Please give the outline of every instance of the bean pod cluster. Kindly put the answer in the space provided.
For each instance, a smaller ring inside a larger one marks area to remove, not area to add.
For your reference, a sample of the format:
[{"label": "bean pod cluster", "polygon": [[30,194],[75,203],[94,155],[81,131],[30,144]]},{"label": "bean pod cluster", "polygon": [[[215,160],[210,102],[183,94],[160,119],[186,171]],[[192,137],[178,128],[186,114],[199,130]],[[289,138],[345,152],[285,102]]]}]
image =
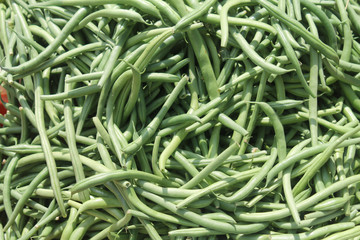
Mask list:
[{"label": "bean pod cluster", "polygon": [[293,239],[360,239],[359,145],[360,141],[360,4],[355,0],[184,0],[6,0],[0,2],[0,83],[7,93],[7,100],[1,99],[7,113],[0,116],[0,153],[2,161],[0,173],[0,240],[55,239],[175,239],[270,239],[274,240]]}]

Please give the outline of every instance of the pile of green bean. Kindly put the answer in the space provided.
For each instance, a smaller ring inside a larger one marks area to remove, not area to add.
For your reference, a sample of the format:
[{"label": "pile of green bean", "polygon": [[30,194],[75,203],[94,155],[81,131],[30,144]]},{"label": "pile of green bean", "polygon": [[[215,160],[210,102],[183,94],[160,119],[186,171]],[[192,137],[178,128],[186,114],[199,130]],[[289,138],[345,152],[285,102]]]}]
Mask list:
[{"label": "pile of green bean", "polygon": [[0,115],[0,154],[2,161],[0,173],[0,240],[55,239],[115,239],[262,239],[282,240],[325,239],[360,239],[360,157],[358,149],[360,142],[360,4],[355,0],[141,0],[2,0],[0,4],[0,80],[8,95],[6,116]]}]

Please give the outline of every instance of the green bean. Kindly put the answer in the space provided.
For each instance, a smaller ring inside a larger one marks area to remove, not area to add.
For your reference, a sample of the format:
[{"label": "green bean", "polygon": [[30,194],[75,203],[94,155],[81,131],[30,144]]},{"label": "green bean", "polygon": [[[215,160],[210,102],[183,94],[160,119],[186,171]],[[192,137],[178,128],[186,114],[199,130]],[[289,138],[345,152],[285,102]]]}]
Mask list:
[{"label": "green bean", "polygon": [[[264,235],[246,236],[245,239],[257,239],[260,237],[269,237],[269,238],[278,240],[283,239],[315,239],[322,236],[326,235],[330,232],[334,232],[341,231],[351,228],[350,229],[354,226],[350,223],[337,223],[335,224],[331,224],[331,225],[318,228],[312,231],[296,234],[290,234],[292,233],[286,234],[274,234]],[[239,236],[240,237],[235,239],[241,239],[241,235]]]},{"label": "green bean", "polygon": [[216,2],[215,0],[206,0],[202,5],[197,7],[197,8],[185,15],[178,21],[174,27],[175,31],[176,31],[183,28],[188,25],[194,20],[203,15],[209,10],[209,8],[213,6]]},{"label": "green bean", "polygon": [[57,237],[58,239],[60,235],[63,231],[65,227],[66,223],[67,222],[63,222],[57,225],[55,223],[55,225],[52,230],[49,234],[45,234],[45,236],[43,236],[43,238],[44,240],[48,240],[56,238]]},{"label": "green bean", "polygon": [[314,97],[317,95],[310,88],[305,79],[303,75],[301,67],[298,60],[292,47],[289,43],[279,23],[274,20],[271,22],[277,31],[278,35],[278,39],[283,47],[289,59],[295,68],[298,78],[299,78],[302,85],[305,90],[310,96]]},{"label": "green bean", "polygon": [[160,13],[164,15],[174,24],[175,24],[180,20],[180,16],[179,16],[178,12],[175,11],[167,2],[159,0],[149,0],[158,10],[159,8]]},{"label": "green bean", "polygon": [[[116,219],[111,216],[110,215],[100,211],[92,209],[88,210],[87,209],[86,214],[87,214],[91,216],[95,217],[106,222],[113,223],[117,222],[116,221]],[[68,203],[71,207],[80,208],[81,206],[81,204],[75,201],[71,200],[69,200]]]},{"label": "green bean", "polygon": [[[38,153],[30,155],[24,157],[20,159],[19,160],[17,167],[20,167],[28,165],[30,163],[34,163],[38,162],[45,161],[45,154],[43,153]],[[106,167],[99,163],[91,159],[84,156],[80,155],[80,159],[82,163],[86,165],[92,169],[97,172],[109,172],[110,170]],[[54,151],[53,154],[56,160],[59,160],[71,162],[70,153],[58,152]]]},{"label": "green bean", "polygon": [[68,220],[66,223],[66,225],[63,232],[62,231],[61,238],[59,239],[63,240],[68,239],[73,231],[73,230],[75,227],[76,221],[75,223],[75,218],[77,211],[77,209],[71,206],[69,215]]},{"label": "green bean", "polygon": [[67,216],[66,215],[64,204],[62,199],[57,172],[55,160],[52,153],[49,140],[46,135],[45,126],[43,107],[43,103],[40,98],[43,91],[42,85],[43,79],[39,74],[35,74],[35,117],[37,121],[37,126],[39,133],[42,147],[44,152],[47,165],[48,166],[49,174],[51,180],[51,184],[54,191],[55,197],[59,205],[59,207],[63,216]]},{"label": "green bean", "polygon": [[[66,135],[67,139],[66,139],[69,147],[71,159],[72,159],[72,163],[75,175],[76,181],[80,181],[84,179],[85,178],[85,174],[83,168],[78,152],[75,140],[76,140],[75,135],[75,131],[73,122],[72,117],[72,109],[71,111],[72,104],[71,100],[64,100],[64,111]],[[88,192],[86,191],[85,191],[81,193],[81,200],[84,201],[88,200],[90,197]],[[68,85],[65,86],[65,91],[68,91],[69,89]]]},{"label": "green bean", "polygon": [[226,90],[230,89],[236,85],[246,80],[251,79],[259,74],[264,70],[263,68],[259,66],[255,66],[255,67],[249,70],[244,73],[223,86],[219,87],[219,92],[223,92]]},{"label": "green bean", "polygon": [[[60,120],[58,116],[58,112],[54,106],[53,103],[48,101],[49,102],[45,102],[45,110],[51,120],[55,125],[60,123]],[[43,71],[44,85],[44,93],[47,94],[50,92],[49,88],[50,68],[47,69]]]},{"label": "green bean", "polygon": [[[324,238],[336,232],[345,239],[348,231],[359,223],[357,186],[359,181],[356,145],[360,142],[358,91],[360,46],[356,41],[357,25],[354,14],[360,13],[360,5],[353,0],[345,4],[339,0],[324,3],[316,0],[255,0],[203,1],[195,0],[167,1],[111,0],[86,2],[82,0],[52,0],[44,2],[17,0],[0,5],[0,57],[4,58],[0,81],[8,94],[7,113],[0,117],[0,155],[4,160],[0,170],[0,193],[0,211],[8,216],[4,239],[27,239],[36,235],[41,239],[67,238],[110,239],[178,239],[188,237],[203,239],[227,238],[242,239],[305,239]],[[41,182],[38,177],[45,169],[50,172]],[[59,206],[56,216],[48,217]],[[71,215],[60,220],[63,213]],[[83,170],[72,166],[76,162]],[[17,213],[20,202],[23,210]],[[40,218],[40,229],[35,227]]]},{"label": "green bean", "polygon": [[184,59],[180,61],[169,69],[168,71],[167,69],[167,73],[173,74],[178,72],[181,69],[188,64],[189,64],[190,60],[187,58]]},{"label": "green bean", "polygon": [[128,192],[129,192],[129,196],[134,205],[135,203],[138,209],[146,213],[155,218],[162,220],[168,221],[174,223],[180,224],[186,226],[196,226],[196,224],[193,224],[193,223],[183,219],[173,216],[158,212],[150,208],[141,202],[133,189],[129,189]]},{"label": "green bean", "polygon": [[246,226],[237,224],[231,224],[222,222],[201,217],[202,216],[195,213],[185,209],[179,209],[173,204],[167,201],[162,198],[150,193],[138,188],[134,188],[140,195],[158,203],[159,204],[172,212],[189,220],[201,226],[218,231],[229,233],[248,233],[260,231],[266,227],[266,224],[260,223],[254,224],[250,224]]},{"label": "green bean", "polygon": [[29,46],[33,47],[33,48],[39,52],[43,51],[46,49],[38,43],[34,41],[31,39],[29,39],[23,36],[22,34],[18,33],[15,30],[15,33],[19,39]]},{"label": "green bean", "polygon": [[83,6],[101,6],[105,4],[121,4],[130,5],[141,10],[142,11],[156,17],[160,17],[160,13],[159,12],[156,8],[155,6],[148,2],[145,2],[138,0],[129,1],[117,0],[93,1],[89,3],[88,1],[80,0],[52,0],[47,2],[37,3],[32,4],[28,7],[33,8],[40,8],[44,7],[45,8],[49,6],[72,6],[76,5]]},{"label": "green bean", "polygon": [[[283,162],[279,163],[272,168],[269,172],[267,178],[267,182],[269,183],[277,173],[299,160],[305,158],[312,156],[323,151],[328,147],[330,146],[330,143],[324,143],[326,144],[317,145],[309,148],[298,153],[288,157]],[[351,145],[360,140],[360,139],[354,139],[346,140],[339,144],[337,147],[343,147]]]},{"label": "green bean", "polygon": [[[36,233],[38,229],[39,228],[45,225],[57,217],[58,217],[59,214],[61,214],[61,212],[59,208],[57,208],[50,213],[50,214],[43,218],[39,220],[35,226],[30,229],[27,233],[22,235],[19,239],[22,240],[28,239]],[[69,205],[65,204],[65,208],[69,207],[67,206]]]},{"label": "green bean", "polygon": [[283,229],[298,229],[311,226],[314,226],[330,220],[340,216],[343,214],[343,211],[336,211],[323,217],[307,219],[308,220],[303,220],[298,223],[292,222],[274,222],[275,225]]},{"label": "green bean", "polygon": [[163,128],[170,126],[179,124],[185,122],[201,122],[201,119],[195,115],[189,114],[182,114],[170,117],[169,117],[163,120],[160,126],[158,127]]},{"label": "green bean", "polygon": [[119,170],[111,172],[99,174],[85,179],[85,180],[81,181],[73,186],[72,191],[74,193],[82,191],[85,189],[110,181],[117,180],[121,180],[130,178],[134,178],[152,181],[161,184],[168,186],[177,186],[179,185],[168,180],[152,174],[138,171],[136,170],[126,170],[128,171],[120,170]]},{"label": "green bean", "polygon": [[[49,44],[54,41],[54,37],[48,32],[46,31],[42,28],[36,25],[29,25],[29,29],[31,32],[31,33],[44,39]],[[61,52],[65,49],[61,48],[63,47],[59,47],[59,50],[57,51]]]},{"label": "green bean", "polygon": [[274,127],[275,135],[277,139],[276,140],[277,147],[279,160],[280,162],[284,160],[286,156],[286,144],[283,126],[282,125],[277,115],[271,107],[266,103],[262,102],[255,103],[260,106],[260,107],[268,116],[272,122]]},{"label": "green bean", "polygon": [[325,15],[323,11],[321,11],[319,7],[318,7],[313,3],[307,0],[300,0],[301,5],[303,5],[307,8],[313,13],[321,20],[322,24],[326,30],[329,43],[329,44],[336,52],[337,48],[337,42],[335,32],[333,27],[331,23],[330,22],[329,18]]},{"label": "green bean", "polygon": [[[141,75],[138,68],[137,70],[134,65],[130,68],[132,69],[132,73],[131,90],[128,101],[124,107],[124,111],[121,119],[123,120],[128,118],[136,104],[141,83]],[[124,96],[126,95],[125,93]]]},{"label": "green bean", "polygon": [[[247,145],[254,130],[258,115],[259,111],[259,106],[255,105],[250,117],[247,127],[247,130],[249,133],[247,137],[246,135],[242,142],[240,148],[240,153],[243,153],[247,147]],[[266,80],[269,75],[268,73],[264,72],[262,72],[260,79],[259,86],[256,97],[256,101],[262,101],[263,99],[264,94],[266,85]],[[246,115],[244,112],[237,118],[240,119],[246,117]],[[244,101],[247,98],[251,98],[251,94],[249,93],[247,97],[244,97]],[[243,122],[245,125],[244,121]]]},{"label": "green bean", "polygon": [[135,68],[139,69],[140,72],[142,72],[146,67],[149,63],[151,59],[160,45],[162,43],[169,37],[173,34],[173,29],[166,29],[165,31],[156,37],[151,40],[144,51],[134,64]]},{"label": "green bean", "polygon": [[230,118],[224,114],[222,113],[220,113],[218,117],[218,119],[224,126],[228,127],[244,136],[248,134],[248,131],[247,131],[235,122]]},{"label": "green bean", "polygon": [[228,12],[232,7],[241,5],[245,5],[250,4],[255,2],[251,1],[230,0],[232,1],[227,1],[222,8],[220,12],[220,26],[222,34],[221,39],[221,47],[226,47],[228,42],[229,35],[228,22]]},{"label": "green bean", "polygon": [[5,54],[9,55],[9,50],[10,50],[8,46],[9,43],[8,42],[9,40],[7,36],[6,31],[3,31],[7,28],[5,27],[6,21],[6,15],[5,17],[6,11],[6,6],[2,3],[1,2],[0,9],[0,19],[1,29],[3,29],[0,33],[0,40],[3,46],[5,53]]},{"label": "green bean", "polygon": [[[293,218],[296,223],[300,223],[300,217],[298,212],[296,208],[296,202],[293,195],[292,196],[291,179],[291,174],[292,166],[291,166],[286,169],[285,170],[282,177],[283,177],[283,185],[284,193],[285,197]],[[297,145],[289,152],[287,156],[290,156],[298,152],[310,142],[305,140]]]},{"label": "green bean", "polygon": [[347,201],[348,203],[349,197],[346,198],[342,197],[335,197],[323,201],[315,205],[313,208],[316,211],[325,211],[336,210],[344,206],[344,205]]},{"label": "green bean", "polygon": [[187,197],[200,191],[201,190],[191,189],[182,189],[182,190],[175,188],[164,188],[156,185],[150,182],[142,181],[144,180],[139,180],[137,183],[140,187],[146,190],[155,194],[170,197],[176,197],[178,198]]},{"label": "green bean", "polygon": [[3,182],[4,184],[2,192],[3,192],[3,202],[5,210],[5,213],[9,219],[13,212],[11,204],[11,175],[13,174],[20,156],[16,155],[13,157],[8,159],[8,160],[12,159],[11,160],[6,169],[6,170]]},{"label": "green bean", "polygon": [[152,63],[148,65],[147,70],[149,72],[154,72],[162,69],[170,67],[180,61],[184,58],[184,53],[182,50],[181,52],[168,58],[158,62]]},{"label": "green bean", "polygon": [[208,165],[201,171],[200,170],[199,174],[195,176],[189,181],[184,185],[180,187],[186,189],[191,188],[195,186],[201,182],[206,176],[222,164],[229,156],[233,154],[236,149],[238,148],[237,143],[232,143],[229,147],[216,157],[213,162],[212,162]]},{"label": "green bean", "polygon": [[0,117],[1,125],[2,123],[4,127],[9,127],[14,126],[14,122],[13,124],[9,119],[7,119],[3,116],[1,115]]},{"label": "green bean", "polygon": [[343,83],[338,84],[340,85],[341,89],[344,94],[346,99],[350,102],[351,105],[354,109],[359,110],[360,108],[360,100],[358,96],[357,96],[353,90],[350,85]]},{"label": "green bean", "polygon": [[75,31],[79,30],[84,27],[90,22],[99,17],[118,18],[124,18],[132,20],[137,22],[146,23],[144,19],[141,16],[141,15],[134,11],[122,9],[103,9],[92,13],[86,16],[85,18],[80,21],[78,25],[74,30]]},{"label": "green bean", "polygon": [[41,100],[46,100],[44,101],[51,100],[62,100],[70,98],[78,98],[86,95],[90,95],[98,92],[101,90],[101,86],[100,86],[96,84],[95,85],[91,85],[77,88],[69,91],[56,94],[48,95],[43,95],[41,96]]},{"label": "green bean", "polygon": [[[31,35],[26,22],[25,18],[20,10],[19,6],[15,3],[10,4],[13,8],[15,13],[16,13],[17,17],[15,20],[15,30],[19,32],[23,32],[24,34],[27,38],[31,38]],[[34,86],[33,82],[29,76],[27,76],[23,78],[25,87],[26,87],[26,91],[32,99],[34,95]],[[27,59],[25,51],[26,51],[25,48],[24,44],[20,43],[20,40],[18,40],[17,48],[18,48],[19,53],[21,53],[20,60],[20,64],[25,63]]]},{"label": "green bean", "polygon": [[356,86],[360,86],[358,82],[357,78],[356,78],[352,76],[342,72],[338,69],[335,68],[327,59],[323,59],[324,64],[327,71],[329,71],[330,74],[335,77],[339,80],[345,83],[350,84]]},{"label": "green bean", "polygon": [[8,221],[4,228],[5,232],[14,222],[16,217],[23,207],[24,207],[25,203],[28,199],[34,190],[41,181],[47,177],[49,173],[47,168],[44,168],[33,180],[27,188],[26,192],[24,193],[22,197],[18,202],[10,216],[9,215]]},{"label": "green bean", "polygon": [[185,130],[179,130],[172,139],[170,143],[165,147],[164,151],[160,154],[159,159],[159,170],[163,172],[167,171],[166,170],[165,168],[166,162],[170,156],[176,149],[184,138],[186,137],[187,133]]},{"label": "green bean", "polygon": [[[271,25],[261,22],[251,19],[245,19],[233,17],[228,16],[230,17],[226,18],[228,19],[228,23],[229,25],[242,26],[246,26],[253,27],[257,29],[261,29],[273,34],[276,35],[276,31]],[[216,24],[220,23],[221,15],[222,14],[218,15],[209,13],[208,14],[200,18],[203,21],[209,23]]]},{"label": "green bean", "polygon": [[2,102],[4,106],[7,110],[7,114],[10,115],[14,115],[14,117],[19,118],[20,118],[20,113],[18,108],[11,104],[12,103],[4,102],[2,100]]},{"label": "green bean", "polygon": [[343,51],[341,55],[340,59],[347,61],[349,61],[350,60],[352,43],[352,34],[350,26],[350,21],[348,17],[348,14],[344,5],[344,2],[342,1],[335,1],[336,5],[339,10],[340,18],[342,22],[343,33],[344,39]]},{"label": "green bean", "polygon": [[[109,137],[113,147],[114,147],[115,153],[119,161],[121,166],[124,167],[124,160],[122,156],[121,149],[124,145],[125,144],[121,145],[121,142],[120,135],[116,134],[115,129],[114,119],[115,117],[113,112],[113,108],[117,96],[125,85],[125,89],[130,90],[129,84],[131,84],[127,81],[132,77],[132,72],[131,70],[127,70],[124,74],[119,77],[119,81],[116,81],[114,86],[112,90],[111,89],[111,94],[107,101],[106,113],[107,123],[109,131]],[[123,100],[122,103],[121,107],[124,107],[125,102]],[[121,122],[121,115],[120,115],[119,119],[115,119]],[[122,114],[123,110],[122,108],[119,112],[120,113],[118,114]],[[126,97],[126,93],[121,96]],[[127,89],[126,87],[127,84]],[[107,138],[106,141],[108,140]]]},{"label": "green bean", "polygon": [[[46,212],[47,210],[47,208],[40,204],[30,199],[28,199],[28,202],[27,200],[26,205],[28,205],[30,207],[42,212]],[[11,190],[11,196],[16,199],[19,200],[20,200],[22,196],[21,193],[20,193],[16,190]],[[3,189],[3,187],[4,186],[0,185],[0,189]]]},{"label": "green bean", "polygon": [[181,79],[179,76],[171,74],[165,73],[149,73],[143,75],[141,81],[144,82],[161,82],[161,83],[165,82],[169,82],[169,83],[173,82],[177,82]]},{"label": "green bean", "polygon": [[220,196],[219,198],[224,201],[231,202],[239,201],[243,199],[250,194],[253,189],[261,182],[276,160],[277,150],[276,148],[272,148],[269,160],[264,164],[259,172],[260,173],[255,174],[245,185],[245,186],[241,188],[232,195],[228,197],[224,196]]},{"label": "green bean", "polygon": [[[331,185],[320,192],[316,193],[307,199],[296,204],[296,206],[299,212],[304,210],[315,204],[333,193],[338,191],[347,186],[355,182],[360,181],[360,175],[354,175],[347,178],[342,181],[336,182]],[[267,219],[265,220],[270,221],[283,218],[290,215],[290,210],[286,208],[284,209],[278,210],[270,212],[254,213],[235,213],[235,217],[239,220],[251,222]]]},{"label": "green bean", "polygon": [[249,45],[246,41],[244,37],[235,29],[234,28],[230,28],[230,32],[245,54],[256,64],[260,66],[266,71],[270,73],[279,74],[283,74],[293,70],[287,70],[279,67],[268,62],[267,62],[256,53]]},{"label": "green bean", "polygon": [[25,142],[28,137],[27,121],[26,118],[25,114],[24,109],[23,107],[19,107],[21,124],[22,128],[21,134],[19,142],[21,143]]},{"label": "green bean", "polygon": [[182,88],[187,82],[188,79],[185,75],[179,82],[170,95],[166,100],[166,101],[161,109],[156,116],[143,131],[142,130],[140,137],[135,140],[123,149],[121,150],[126,153],[131,154],[135,152],[147,141],[151,138],[160,124],[165,115],[173,103],[180,92]]},{"label": "green bean", "polygon": [[[81,136],[79,135],[75,135],[75,139],[78,143],[86,145],[91,146],[95,144],[96,144],[97,141],[94,139],[90,137]],[[58,133],[59,136],[65,138],[66,138],[66,133],[64,131],[60,130]]]},{"label": "green bean", "polygon": [[280,9],[271,3],[266,0],[257,0],[257,2],[269,11],[269,13],[278,19],[283,23],[289,27],[289,28],[294,30],[298,34],[304,38],[313,48],[317,50],[323,54],[328,58],[338,63],[339,59],[334,49],[333,49],[327,45],[326,45],[312,34],[307,31],[306,30],[301,24],[294,19],[293,19],[282,13]]},{"label": "green bean", "polygon": [[20,79],[34,72],[39,71],[45,69],[49,67],[55,66],[61,63],[67,61],[69,57],[70,58],[83,54],[85,52],[90,51],[101,50],[105,48],[107,46],[103,43],[99,42],[95,43],[91,43],[71,50],[67,52],[55,57],[48,60],[42,63],[38,66],[32,68],[28,71],[21,74],[15,76],[14,78],[15,80]]},{"label": "green bean", "polygon": [[325,184],[321,181],[323,180],[321,175],[319,171],[314,177],[314,181],[315,189],[316,192],[323,190],[325,188]]},{"label": "green bean", "polygon": [[95,224],[100,220],[92,216],[89,216],[79,224],[79,226],[75,229],[74,230],[70,236],[70,239],[83,239],[89,227]]},{"label": "green bean", "polygon": [[[237,174],[227,178],[221,180],[203,189],[196,192],[195,192],[182,201],[176,205],[178,207],[176,208],[181,208],[196,200],[205,195],[231,185],[234,184],[239,183],[237,182],[242,181],[251,177],[253,178],[257,175],[253,175],[259,172],[259,169],[253,169],[248,171],[248,174],[245,174],[245,172],[240,173],[242,174]],[[241,191],[245,191],[245,187],[244,189]]]},{"label": "green bean", "polygon": [[219,58],[215,43],[214,42],[210,37],[211,36],[206,35],[205,37],[204,35],[204,39],[208,48],[208,50],[210,53],[214,69],[214,73],[216,78],[218,78],[220,73],[220,58]]},{"label": "green bean", "polygon": [[89,11],[85,8],[81,8],[66,25],[63,29],[62,31],[48,47],[35,58],[32,59],[16,67],[12,67],[4,69],[5,70],[10,73],[14,74],[15,73],[19,74],[20,73],[25,72],[31,69],[41,62],[47,59],[62,43],[70,33],[76,26],[85,15]]},{"label": "green bean", "polygon": [[304,101],[298,100],[287,99],[285,100],[281,100],[269,102],[266,103],[275,110],[285,110],[294,108],[304,103]]},{"label": "green bean", "polygon": [[[247,160],[252,162],[256,162],[256,159],[261,156],[263,156],[268,152],[264,150],[262,151],[258,151],[253,153],[249,153],[240,155],[230,156],[226,161],[225,159],[224,164],[234,163],[239,162],[246,162]],[[188,159],[187,161],[191,162],[194,166],[199,167],[204,167],[211,163],[214,159],[215,158],[199,158],[196,156],[194,156],[198,158],[192,159]],[[266,162],[269,158],[269,156],[266,156]],[[175,152],[175,156],[176,158],[176,154]]]},{"label": "green bean", "polygon": [[347,230],[341,232],[335,233],[330,235],[323,239],[328,240],[339,239],[343,240],[348,239],[353,237],[357,237],[358,233],[358,232],[360,228],[359,226],[355,226]]},{"label": "green bean", "polygon": [[347,13],[348,11],[348,16],[350,20],[351,24],[353,24],[353,28],[359,35],[360,31],[360,27],[358,23],[359,18],[355,11],[354,6],[351,5],[353,4],[347,4],[346,7]]},{"label": "green bean", "polygon": [[206,228],[190,228],[188,229],[181,229],[169,231],[169,233],[168,234],[173,237],[177,236],[186,237],[200,237],[209,236],[207,237],[218,235],[223,235],[224,233],[222,232],[210,230]]},{"label": "green bean", "polygon": [[346,133],[339,138],[337,139],[329,145],[322,154],[317,155],[312,161],[311,167],[307,169],[304,175],[300,180],[295,186],[293,190],[294,194],[297,195],[305,186],[310,178],[312,178],[316,172],[328,159],[332,154],[334,150],[338,147],[338,145],[346,139],[350,137],[354,134],[359,130],[360,130],[360,126],[358,126],[351,131]]}]

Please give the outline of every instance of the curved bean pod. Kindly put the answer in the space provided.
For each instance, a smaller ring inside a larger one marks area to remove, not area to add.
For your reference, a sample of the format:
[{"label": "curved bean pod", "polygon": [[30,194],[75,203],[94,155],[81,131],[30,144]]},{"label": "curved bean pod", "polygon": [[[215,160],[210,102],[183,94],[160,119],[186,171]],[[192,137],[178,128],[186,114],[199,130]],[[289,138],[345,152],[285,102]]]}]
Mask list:
[{"label": "curved bean pod", "polygon": [[137,0],[130,0],[132,1],[124,0],[94,0],[90,1],[84,0],[49,0],[51,1],[33,3],[28,7],[31,8],[45,8],[53,6],[102,6],[105,4],[120,4],[129,5],[139,9],[144,12],[156,17],[161,17],[161,16],[158,10],[154,5],[147,1]]},{"label": "curved bean pod", "polygon": [[83,19],[79,22],[78,26],[73,31],[77,31],[84,27],[90,22],[99,17],[118,18],[124,18],[132,20],[137,22],[146,23],[145,21],[140,14],[136,12],[131,10],[121,9],[102,9],[88,15]]},{"label": "curved bean pod", "polygon": [[124,148],[123,147],[122,151],[128,154],[132,154],[136,152],[140,147],[152,137],[157,129],[161,123],[162,120],[168,111],[171,106],[174,102],[187,82],[189,80],[188,79],[185,75],[179,82],[176,86],[173,91],[170,95],[166,100],[166,101],[161,109],[155,117],[143,131],[139,137]]},{"label": "curved bean pod", "polygon": [[[330,143],[325,143],[323,144],[311,147],[289,157],[275,165],[269,172],[267,176],[267,181],[265,182],[269,183],[278,173],[291,165],[297,161],[301,160],[302,159],[310,157],[323,151],[328,147],[330,146]],[[360,138],[356,138],[354,139],[346,140],[339,144],[337,147],[344,147],[355,144],[359,142],[360,142]]]},{"label": "curved bean pod", "polygon": [[306,30],[303,25],[294,19],[291,18],[280,10],[279,8],[271,3],[267,0],[256,0],[258,3],[268,10],[270,14],[274,16],[291,29],[292,29],[298,34],[302,36],[313,48],[317,50],[323,54],[328,58],[336,62],[337,63],[339,62],[339,58],[337,54],[334,49],[327,45],[317,38],[311,33]]},{"label": "curved bean pod", "polygon": [[101,173],[85,179],[79,182],[72,187],[71,192],[76,193],[97,185],[116,180],[117,181],[132,179],[141,179],[157,183],[162,185],[174,187],[178,186],[178,184],[161,177],[148,173],[135,170],[119,170],[106,173]]},{"label": "curved bean pod", "polygon": [[232,195],[228,197],[224,196],[219,196],[219,199],[227,202],[231,202],[240,201],[242,200],[249,195],[258,184],[263,180],[270,169],[273,165],[277,157],[277,152],[278,152],[276,148],[272,148],[271,151],[270,157],[262,167],[259,172],[254,175],[242,188],[237,191]]},{"label": "curved bean pod", "polygon": [[195,213],[185,209],[179,209],[173,204],[156,195],[150,193],[138,188],[134,189],[142,196],[151,200],[164,207],[170,211],[194,223],[199,225],[216,231],[220,231],[226,233],[252,233],[260,231],[268,225],[264,223],[259,223],[243,225],[237,224],[231,224],[210,219],[202,217],[201,215]]},{"label": "curved bean pod", "polygon": [[60,34],[54,39],[54,41],[49,44],[44,51],[34,58],[16,67],[2,68],[6,71],[12,74],[20,74],[29,70],[35,67],[40,63],[45,60],[53,53],[57,50],[57,49],[74,29],[79,23],[82,18],[88,13],[88,8],[83,7],[79,9],[74,16],[73,16],[62,30]]},{"label": "curved bean pod", "polygon": [[[316,193],[308,198],[296,204],[296,207],[299,212],[303,211],[329,196],[330,195],[354,183],[360,182],[360,175],[354,175],[347,178],[342,181],[339,181],[334,183],[328,187],[321,191]],[[269,212],[250,213],[246,213],[236,212],[235,216],[237,220],[249,222],[267,221],[271,221],[283,218],[291,215],[290,211],[287,207],[283,209]]]}]

